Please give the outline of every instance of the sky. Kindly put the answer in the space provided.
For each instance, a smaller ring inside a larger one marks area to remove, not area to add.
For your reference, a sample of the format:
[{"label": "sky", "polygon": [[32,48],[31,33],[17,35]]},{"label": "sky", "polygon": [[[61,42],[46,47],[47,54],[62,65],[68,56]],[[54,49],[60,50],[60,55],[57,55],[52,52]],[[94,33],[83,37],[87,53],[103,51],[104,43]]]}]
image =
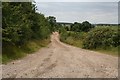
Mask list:
[{"label": "sky", "polygon": [[118,3],[116,2],[36,2],[37,9],[38,9],[37,11],[45,15],[46,17],[51,16],[55,16],[58,23],[59,22],[68,22],[72,23],[76,22],[80,22],[80,23],[84,21],[88,21],[94,24],[105,23],[103,24],[107,23],[110,24],[114,24],[118,23]]}]

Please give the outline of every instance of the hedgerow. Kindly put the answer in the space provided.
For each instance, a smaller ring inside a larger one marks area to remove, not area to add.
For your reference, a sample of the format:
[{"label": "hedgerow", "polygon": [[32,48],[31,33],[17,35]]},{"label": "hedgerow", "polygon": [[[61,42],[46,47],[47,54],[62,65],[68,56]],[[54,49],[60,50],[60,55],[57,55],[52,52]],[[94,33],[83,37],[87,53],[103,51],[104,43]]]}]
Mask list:
[{"label": "hedgerow", "polygon": [[100,47],[104,48],[109,47],[116,47],[120,45],[120,34],[118,34],[118,29],[114,29],[109,27],[99,27],[95,28],[88,32],[86,36],[83,41],[83,48],[90,49],[95,49]]}]

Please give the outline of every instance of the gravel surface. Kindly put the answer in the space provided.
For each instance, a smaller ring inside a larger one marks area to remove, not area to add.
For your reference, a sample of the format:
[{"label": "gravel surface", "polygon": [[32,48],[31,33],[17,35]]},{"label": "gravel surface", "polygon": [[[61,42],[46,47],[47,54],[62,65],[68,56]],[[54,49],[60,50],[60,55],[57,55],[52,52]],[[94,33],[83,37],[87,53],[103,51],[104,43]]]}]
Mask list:
[{"label": "gravel surface", "polygon": [[2,65],[2,77],[5,78],[114,78],[118,77],[118,57],[116,57],[109,55],[104,54],[93,51],[83,49],[71,46],[66,44],[59,41],[59,34],[56,32],[54,32],[52,36],[51,34],[51,43],[45,48],[43,48],[33,54],[28,55],[25,57],[21,59],[13,61],[5,65]]}]

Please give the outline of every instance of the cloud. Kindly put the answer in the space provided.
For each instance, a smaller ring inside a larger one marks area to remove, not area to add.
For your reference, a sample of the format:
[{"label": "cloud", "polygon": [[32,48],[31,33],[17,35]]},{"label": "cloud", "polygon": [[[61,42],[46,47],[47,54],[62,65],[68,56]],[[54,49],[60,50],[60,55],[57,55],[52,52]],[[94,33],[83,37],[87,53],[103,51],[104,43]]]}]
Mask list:
[{"label": "cloud", "polygon": [[73,22],[77,21],[81,22],[87,20],[93,23],[118,23],[118,6],[117,2],[76,2],[78,3],[74,2],[73,3],[69,2],[59,2],[61,3],[55,2],[39,2],[38,4],[37,2],[38,11],[44,14],[46,15],[44,16],[51,16],[51,15],[56,17],[57,19],[57,21]]}]

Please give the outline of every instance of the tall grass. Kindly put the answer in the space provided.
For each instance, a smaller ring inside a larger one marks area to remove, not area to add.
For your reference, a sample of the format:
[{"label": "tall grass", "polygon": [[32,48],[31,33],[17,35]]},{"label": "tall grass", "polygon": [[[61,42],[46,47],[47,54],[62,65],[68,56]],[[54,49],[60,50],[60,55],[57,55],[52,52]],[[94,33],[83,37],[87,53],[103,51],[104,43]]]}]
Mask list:
[{"label": "tall grass", "polygon": [[59,35],[61,36],[60,39],[61,41],[71,45],[76,46],[82,48],[83,39],[86,34],[85,32],[75,32],[71,31],[67,31]]},{"label": "tall grass", "polygon": [[25,44],[20,47],[19,47],[12,45],[8,45],[2,49],[2,54],[3,52],[2,57],[2,63],[5,64],[8,62],[10,62],[10,61],[18,59],[23,57],[27,55],[28,54],[30,54],[36,51],[41,48],[46,46],[50,43],[50,39],[46,39],[44,40],[33,40],[29,41]]}]

